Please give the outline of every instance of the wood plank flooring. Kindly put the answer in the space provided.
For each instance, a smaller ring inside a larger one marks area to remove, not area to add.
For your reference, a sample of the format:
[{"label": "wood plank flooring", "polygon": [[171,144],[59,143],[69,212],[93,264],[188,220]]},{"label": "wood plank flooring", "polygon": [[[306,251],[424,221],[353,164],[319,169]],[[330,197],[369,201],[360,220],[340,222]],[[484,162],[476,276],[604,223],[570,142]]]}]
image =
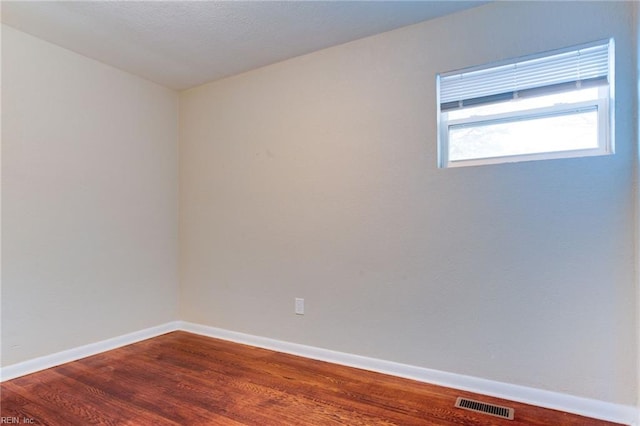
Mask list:
[{"label": "wood plank flooring", "polygon": [[[5,382],[0,387],[0,416],[5,417],[19,417],[20,424],[59,425],[306,425],[560,425],[601,426],[614,424],[501,400],[385,375],[308,359],[182,332],[173,332],[148,340]],[[453,408],[457,395],[515,408],[515,419],[511,421]]]}]

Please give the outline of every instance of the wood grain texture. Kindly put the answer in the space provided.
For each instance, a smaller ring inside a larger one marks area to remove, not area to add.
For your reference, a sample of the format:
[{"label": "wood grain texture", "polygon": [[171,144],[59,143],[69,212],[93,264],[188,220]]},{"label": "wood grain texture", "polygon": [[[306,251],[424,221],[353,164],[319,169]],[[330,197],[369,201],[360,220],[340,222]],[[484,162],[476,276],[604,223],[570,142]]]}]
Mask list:
[{"label": "wood grain texture", "polygon": [[[610,423],[381,374],[332,364],[183,332],[173,332],[161,336],[6,382],[1,385],[0,416],[27,419],[38,425],[355,425],[556,425],[604,426]],[[515,408],[515,419],[511,421],[454,408],[455,399],[459,396]]]}]

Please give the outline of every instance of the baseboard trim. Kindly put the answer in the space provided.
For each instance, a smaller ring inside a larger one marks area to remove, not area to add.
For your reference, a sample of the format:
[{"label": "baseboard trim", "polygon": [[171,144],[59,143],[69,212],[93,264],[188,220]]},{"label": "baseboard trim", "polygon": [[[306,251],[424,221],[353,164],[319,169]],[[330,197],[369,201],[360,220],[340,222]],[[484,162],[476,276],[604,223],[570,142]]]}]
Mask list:
[{"label": "baseboard trim", "polygon": [[0,368],[0,382],[8,380],[53,367],[124,346],[164,334],[169,332],[178,330],[179,322],[175,321],[157,326],[130,333],[101,341],[25,361]]},{"label": "baseboard trim", "polygon": [[289,342],[183,321],[174,321],[165,324],[30,360],[0,368],[0,382],[12,379],[154,337],[173,331],[182,331],[249,345],[336,364],[373,371],[423,382],[505,399],[608,421],[634,426],[640,426],[640,410],[636,407],[606,402],[549,391],[425,368]]},{"label": "baseboard trim", "polygon": [[313,359],[382,373],[447,387],[505,399],[608,421],[636,426],[639,412],[636,407],[617,404],[555,392],[495,381],[388,361],[314,347],[231,331],[189,322],[179,321],[179,329],[188,332],[291,354]]}]

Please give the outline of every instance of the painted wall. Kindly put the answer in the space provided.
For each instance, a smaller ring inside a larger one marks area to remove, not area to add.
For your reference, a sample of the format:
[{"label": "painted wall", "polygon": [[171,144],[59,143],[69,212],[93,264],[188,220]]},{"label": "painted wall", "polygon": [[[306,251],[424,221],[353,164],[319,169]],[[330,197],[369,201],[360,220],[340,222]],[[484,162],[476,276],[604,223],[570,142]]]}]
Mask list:
[{"label": "painted wall", "polygon": [[640,4],[635,1],[635,20],[636,54],[635,58],[636,62],[636,91],[637,95],[635,112],[636,120],[636,147],[637,151],[636,172],[636,189],[635,193],[636,199],[636,277],[637,280],[636,285],[637,308],[636,313],[637,351],[638,349],[637,360],[638,364],[637,369],[637,398],[638,416],[637,423],[640,424],[640,121],[638,118],[640,115]]},{"label": "painted wall", "polygon": [[[325,50],[183,92],[180,96],[180,318],[221,328],[441,370],[631,405],[636,397],[634,230],[634,99],[632,2],[500,2]],[[436,167],[436,116],[434,79],[435,73],[610,37],[617,38],[616,155],[442,170]],[[293,314],[294,296],[306,299],[306,315]]]},{"label": "painted wall", "polygon": [[2,366],[132,332],[176,319],[177,307],[177,93],[4,26],[2,30],[2,250]]}]

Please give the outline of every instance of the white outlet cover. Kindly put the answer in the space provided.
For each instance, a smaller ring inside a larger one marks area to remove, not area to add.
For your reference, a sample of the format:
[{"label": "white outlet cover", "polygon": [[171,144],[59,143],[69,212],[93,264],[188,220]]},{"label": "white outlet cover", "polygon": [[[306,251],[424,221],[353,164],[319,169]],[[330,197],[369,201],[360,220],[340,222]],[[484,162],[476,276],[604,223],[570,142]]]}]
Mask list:
[{"label": "white outlet cover", "polygon": [[302,298],[295,298],[295,313],[298,315],[304,315],[304,299]]}]

